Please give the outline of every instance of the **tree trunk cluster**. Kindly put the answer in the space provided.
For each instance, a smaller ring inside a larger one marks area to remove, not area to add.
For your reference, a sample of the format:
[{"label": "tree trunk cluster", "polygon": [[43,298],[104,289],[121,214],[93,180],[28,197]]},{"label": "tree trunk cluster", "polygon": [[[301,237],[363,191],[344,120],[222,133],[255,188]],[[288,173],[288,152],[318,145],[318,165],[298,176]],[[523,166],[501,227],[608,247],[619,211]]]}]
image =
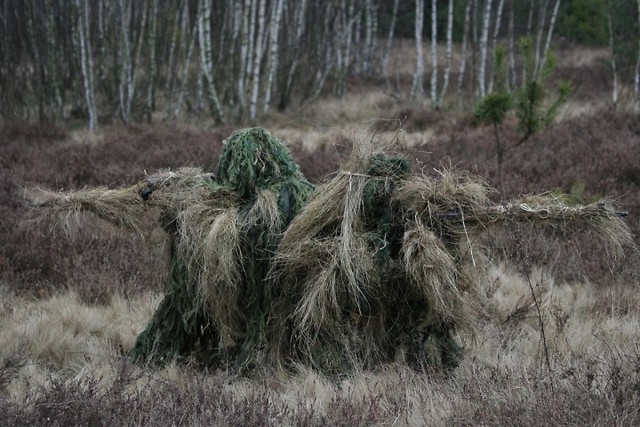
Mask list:
[{"label": "tree trunk cluster", "polygon": [[[543,69],[561,10],[561,0],[433,0],[425,6],[425,0],[410,2],[371,0],[183,0],[4,0],[0,2],[0,90],[3,95],[0,120],[20,119],[45,121],[84,120],[92,130],[103,124],[119,120],[125,123],[156,120],[175,121],[188,116],[208,116],[216,123],[253,123],[273,108],[284,111],[294,102],[296,109],[320,96],[346,96],[352,80],[365,77],[398,98],[427,104],[425,86],[427,75],[430,83],[428,101],[432,109],[445,109],[493,91],[495,76],[492,59],[497,45],[506,45],[508,64],[508,84],[514,87],[526,77],[514,40],[529,34],[535,46],[536,69]],[[633,82],[633,106],[640,112],[640,30],[632,65],[622,65],[617,30],[621,25],[610,12],[619,3],[606,0],[613,83],[613,103],[617,105],[622,83]],[[400,57],[395,49],[398,34],[415,39],[415,57]],[[408,59],[416,64],[412,79],[401,79],[396,67]],[[640,24],[640,0],[636,17],[635,5],[622,16],[632,16]],[[623,66],[635,72],[619,76]],[[429,42],[430,54],[425,57],[424,44]]]}]

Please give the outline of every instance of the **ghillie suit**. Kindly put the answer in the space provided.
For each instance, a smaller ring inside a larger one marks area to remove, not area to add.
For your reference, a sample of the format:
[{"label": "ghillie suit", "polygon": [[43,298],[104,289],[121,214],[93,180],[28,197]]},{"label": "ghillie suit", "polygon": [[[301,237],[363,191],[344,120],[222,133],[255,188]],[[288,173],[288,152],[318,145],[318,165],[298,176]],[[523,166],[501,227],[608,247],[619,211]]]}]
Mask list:
[{"label": "ghillie suit", "polygon": [[462,296],[471,285],[468,268],[471,263],[468,235],[457,225],[444,221],[440,214],[464,211],[487,205],[490,188],[480,180],[447,171],[436,179],[413,173],[409,162],[399,157],[391,157],[375,151],[371,140],[361,140],[355,146],[349,161],[333,179],[318,188],[306,207],[293,221],[284,234],[274,261],[275,284],[284,296],[276,302],[292,312],[289,325],[273,329],[285,332],[278,348],[289,357],[300,359],[326,373],[339,373],[392,361],[402,352],[413,367],[435,366],[456,367],[461,356],[461,351],[452,334],[457,330],[473,331],[472,323]]},{"label": "ghillie suit", "polygon": [[[272,291],[266,278],[270,267],[270,259],[277,246],[282,232],[304,204],[313,189],[303,176],[284,145],[265,130],[255,128],[235,131],[226,142],[213,176],[204,178],[200,186],[192,190],[202,193],[188,196],[175,208],[166,210],[163,216],[163,227],[173,238],[168,291],[146,329],[140,335],[132,352],[136,359],[160,361],[179,356],[192,356],[209,366],[230,362],[242,368],[248,367],[265,347],[266,326],[272,304]],[[151,181],[150,190],[157,184]],[[147,198],[155,197],[147,191]]]},{"label": "ghillie suit", "polygon": [[409,162],[376,149],[371,139],[356,140],[350,159],[334,177],[313,190],[282,143],[262,129],[245,129],[234,132],[226,143],[214,173],[209,175],[196,168],[160,173],[135,186],[119,190],[94,189],[62,194],[40,190],[31,193],[33,203],[64,214],[85,209],[127,229],[140,231],[140,219],[149,207],[161,207],[163,227],[173,238],[168,287],[163,300],[131,352],[139,360],[162,363],[175,358],[192,358],[209,367],[230,366],[243,370],[259,364],[292,366],[299,362],[334,376],[404,357],[411,366],[456,366],[462,354],[454,333],[474,330],[466,293],[473,287],[471,272],[479,268],[472,243],[478,234],[505,221],[540,222],[565,228],[583,223],[594,228],[617,250],[632,242],[629,230],[617,213],[603,203],[572,207],[553,195],[527,197],[502,205],[491,205],[489,198],[492,189],[479,178],[445,169],[433,178],[412,170]]}]

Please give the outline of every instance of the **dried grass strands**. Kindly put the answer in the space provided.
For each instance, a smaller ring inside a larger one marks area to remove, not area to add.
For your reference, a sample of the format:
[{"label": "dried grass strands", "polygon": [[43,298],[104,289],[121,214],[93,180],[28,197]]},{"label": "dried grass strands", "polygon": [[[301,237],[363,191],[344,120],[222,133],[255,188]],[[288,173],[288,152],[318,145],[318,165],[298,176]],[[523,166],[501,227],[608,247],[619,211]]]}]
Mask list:
[{"label": "dried grass strands", "polygon": [[310,325],[321,326],[324,320],[329,318],[331,313],[338,313],[347,305],[360,314],[363,309],[362,304],[366,304],[366,287],[376,282],[373,278],[375,274],[374,255],[367,242],[362,223],[362,203],[363,191],[368,178],[364,176],[342,173],[323,186],[317,189],[305,208],[294,220],[284,234],[277,252],[274,270],[280,279],[291,280],[300,288],[301,299],[295,310],[295,316],[302,330],[307,330]]},{"label": "dried grass strands", "polygon": [[65,229],[71,230],[73,221],[77,222],[77,215],[82,212],[91,212],[100,218],[125,229],[142,235],[141,226],[141,219],[145,209],[144,203],[139,195],[137,186],[133,186],[115,190],[102,187],[68,192],[57,192],[46,190],[41,188],[27,189],[25,195],[33,207],[44,207],[49,208],[50,215],[59,217]]},{"label": "dried grass strands", "polygon": [[459,271],[457,263],[453,256],[445,247],[441,239],[436,236],[434,232],[423,225],[420,219],[416,216],[415,221],[408,225],[403,238],[401,253],[404,270],[409,283],[408,292],[411,298],[427,300],[427,306],[425,312],[421,314],[422,320],[426,324],[421,327],[438,322],[457,325],[462,324],[466,317],[463,309],[464,305],[462,292],[458,285],[463,274]]},{"label": "dried grass strands", "polygon": [[586,205],[572,205],[565,203],[563,197],[553,194],[541,194],[543,195],[526,196],[503,205],[477,209],[470,212],[465,212],[465,221],[471,224],[476,223],[486,227],[499,225],[507,221],[553,226],[565,231],[582,226],[593,229],[604,240],[615,259],[623,256],[625,246],[635,247],[632,234],[627,224],[606,200]]},{"label": "dried grass strands", "polygon": [[340,300],[339,296],[340,290],[336,288],[339,283],[339,260],[335,257],[336,247],[331,241],[324,244],[314,245],[315,256],[321,256],[310,261],[311,272],[300,286],[303,290],[299,300],[294,309],[293,316],[296,320],[296,330],[300,332],[301,337],[308,339],[311,332],[317,333],[320,328],[331,320],[340,316]]},{"label": "dried grass strands", "polygon": [[[204,186],[211,175],[203,173],[200,168],[182,168],[175,171],[160,171],[135,185],[118,189],[110,189],[102,187],[64,192],[56,192],[40,188],[25,189],[25,196],[30,202],[33,207],[47,207],[52,216],[57,216],[62,219],[62,226],[69,231],[77,220],[78,213],[89,212],[110,223],[142,236],[142,218],[146,210],[150,207],[175,208],[186,199],[200,198],[205,197],[207,192],[198,195],[186,190]],[[140,197],[140,191],[145,188],[154,190],[152,197],[146,202]]]},{"label": "dried grass strands", "polygon": [[176,241],[177,257],[185,263],[188,277],[185,281],[186,287],[195,284],[196,292],[205,308],[214,320],[223,340],[230,341],[239,333],[242,315],[237,309],[242,283],[242,273],[240,249],[241,229],[237,206],[217,207],[203,200],[198,203],[192,203],[178,214],[177,222],[179,227]]},{"label": "dried grass strands", "polygon": [[[215,184],[212,174],[203,172],[202,168],[188,167],[184,167],[174,171],[170,170],[161,170],[154,174],[147,176],[147,178],[139,183],[139,190],[148,189],[154,191],[146,201],[147,205],[163,208],[175,209],[182,205],[185,205],[194,200],[211,197],[210,194],[225,191]],[[217,197],[229,195],[230,191],[224,194]]]},{"label": "dried grass strands", "polygon": [[463,211],[474,210],[479,207],[488,206],[490,193],[494,191],[485,181],[478,177],[473,176],[467,173],[450,169],[436,170],[438,176],[433,178],[422,175],[414,174],[402,181],[394,197],[395,202],[418,213],[423,219],[436,217],[440,213],[452,211]]},{"label": "dried grass strands", "polygon": [[297,242],[319,234],[323,229],[334,228],[343,220],[345,214],[353,216],[354,211],[360,212],[362,201],[362,192],[368,178],[372,178],[367,174],[367,168],[374,153],[373,142],[361,135],[355,142],[349,159],[340,172],[333,178],[316,189],[303,211],[295,217],[282,237],[281,248],[286,248]]},{"label": "dried grass strands", "polygon": [[172,170],[168,169],[159,171],[149,176],[145,179],[146,184],[155,190],[169,187],[179,189],[189,189],[202,184],[204,179],[212,177],[212,174],[206,173],[199,167],[183,167],[176,170]]},{"label": "dried grass strands", "polygon": [[243,220],[243,229],[247,230],[252,227],[264,227],[270,235],[275,236],[279,235],[283,226],[283,219],[278,204],[279,195],[269,190],[262,190],[257,192],[254,202],[246,216]]}]

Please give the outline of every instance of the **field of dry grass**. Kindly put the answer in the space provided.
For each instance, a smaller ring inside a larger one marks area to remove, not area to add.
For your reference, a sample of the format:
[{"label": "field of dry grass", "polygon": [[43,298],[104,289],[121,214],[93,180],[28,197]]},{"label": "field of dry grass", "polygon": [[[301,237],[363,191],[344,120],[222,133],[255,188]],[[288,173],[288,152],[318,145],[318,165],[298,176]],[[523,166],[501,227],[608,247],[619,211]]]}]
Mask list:
[{"label": "field of dry grass", "polygon": [[[117,230],[88,215],[79,218],[78,226],[66,233],[25,205],[21,188],[35,184],[54,189],[76,189],[104,184],[112,188],[131,184],[159,168],[190,166],[212,167],[231,128],[142,126],[106,128],[96,135],[49,126],[14,123],[0,127],[0,313],[0,424],[13,425],[561,425],[636,425],[640,423],[640,256],[629,247],[625,259],[613,260],[589,232],[570,235],[517,225],[486,236],[488,274],[478,274],[475,288],[466,297],[476,320],[476,336],[459,336],[466,354],[461,366],[450,372],[409,370],[401,361],[372,371],[330,380],[302,366],[295,372],[256,372],[240,377],[232,370],[201,372],[195,366],[172,364],[162,369],[135,365],[125,356],[162,298],[167,268],[165,237],[151,216],[144,241]],[[634,115],[599,108],[607,89],[598,79],[579,81],[577,63],[599,76],[598,54],[576,53],[558,66],[560,74],[578,79],[577,90],[561,121],[510,154],[506,161],[504,194],[495,194],[496,200],[558,188],[584,202],[605,194],[631,213],[627,219],[635,237],[640,232],[640,123]],[[262,124],[288,143],[305,176],[316,182],[337,169],[348,153],[348,143],[356,127],[378,124],[377,119],[405,119],[399,139],[407,158],[427,174],[443,164],[465,169],[497,183],[490,128],[477,127],[463,114],[447,115],[404,103],[384,90],[362,88],[343,100],[318,100],[297,116],[271,115]],[[384,129],[376,137],[389,141],[396,131]]]}]

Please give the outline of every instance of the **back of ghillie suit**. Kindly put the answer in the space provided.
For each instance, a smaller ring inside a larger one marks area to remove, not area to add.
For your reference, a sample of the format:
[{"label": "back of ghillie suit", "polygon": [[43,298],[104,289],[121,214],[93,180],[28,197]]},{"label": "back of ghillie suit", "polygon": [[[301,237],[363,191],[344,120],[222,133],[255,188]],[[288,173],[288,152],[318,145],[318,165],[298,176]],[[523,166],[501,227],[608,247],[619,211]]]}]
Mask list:
[{"label": "back of ghillie suit", "polygon": [[[305,178],[283,143],[262,128],[236,130],[226,141],[213,175],[202,177],[201,182],[178,193],[170,208],[164,211],[161,219],[162,225],[172,238],[169,278],[165,296],[146,328],[138,337],[132,353],[134,359],[160,363],[176,358],[191,358],[208,367],[227,366],[240,369],[249,367],[265,356],[267,344],[265,340],[274,294],[268,275],[272,256],[276,249],[283,231],[304,205],[314,188]],[[140,195],[149,200],[155,196],[152,181]]]}]

